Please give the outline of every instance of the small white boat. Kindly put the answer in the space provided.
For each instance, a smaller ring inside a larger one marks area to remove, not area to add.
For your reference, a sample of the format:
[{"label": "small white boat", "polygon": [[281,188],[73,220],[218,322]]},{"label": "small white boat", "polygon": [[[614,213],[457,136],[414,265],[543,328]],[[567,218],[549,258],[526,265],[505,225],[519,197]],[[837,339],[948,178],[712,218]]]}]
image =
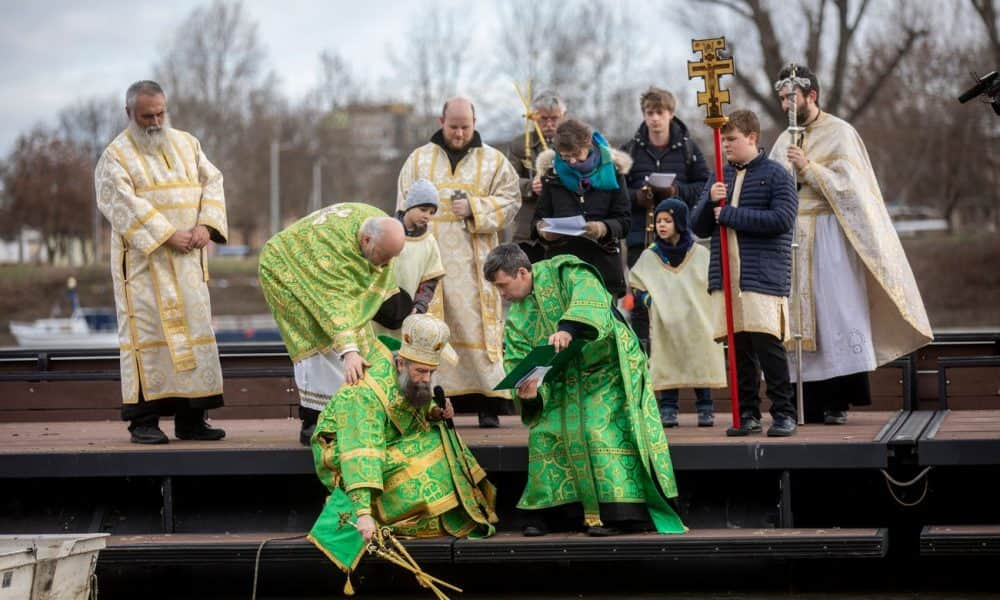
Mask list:
[{"label": "small white boat", "polygon": [[[82,348],[119,348],[116,311],[112,308],[82,308],[77,297],[75,280],[71,278],[67,286],[67,296],[72,307],[71,317],[55,317],[39,319],[31,322],[10,321],[10,329],[19,346],[27,348],[77,349]],[[270,314],[253,315],[230,315],[214,316],[212,322],[217,342],[221,343],[242,342],[265,342],[281,340],[275,321]]]},{"label": "small white boat", "polygon": [[38,319],[32,322],[10,322],[10,329],[19,346],[30,348],[114,348],[119,346],[115,317],[113,311],[108,315],[106,310],[94,309],[79,309],[67,318],[52,318]]},{"label": "small white boat", "polygon": [[20,346],[28,348],[65,348],[69,349],[90,348],[115,348],[119,346],[117,331],[117,318],[114,308],[81,308],[77,288],[76,278],[70,277],[67,282],[66,296],[71,308],[70,317],[53,317],[40,319],[30,322],[10,321],[10,330]]}]

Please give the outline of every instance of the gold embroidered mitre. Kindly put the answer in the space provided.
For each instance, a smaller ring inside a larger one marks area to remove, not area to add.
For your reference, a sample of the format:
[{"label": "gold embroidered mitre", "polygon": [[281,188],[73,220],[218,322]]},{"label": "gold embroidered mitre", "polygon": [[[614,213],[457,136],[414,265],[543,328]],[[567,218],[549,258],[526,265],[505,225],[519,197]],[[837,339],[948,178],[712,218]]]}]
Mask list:
[{"label": "gold embroidered mitre", "polygon": [[449,343],[450,335],[450,330],[447,324],[441,320],[426,314],[412,314],[404,320],[401,330],[401,346],[399,352],[399,356],[412,361],[432,366],[439,366],[441,358],[453,364],[457,361],[457,357]]}]

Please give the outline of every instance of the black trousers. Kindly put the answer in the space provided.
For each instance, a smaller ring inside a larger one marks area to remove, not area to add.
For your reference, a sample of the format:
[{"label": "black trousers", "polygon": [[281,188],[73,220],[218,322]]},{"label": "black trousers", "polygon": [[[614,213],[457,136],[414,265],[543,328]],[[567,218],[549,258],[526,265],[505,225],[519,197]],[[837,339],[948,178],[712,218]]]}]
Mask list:
[{"label": "black trousers", "polygon": [[122,404],[121,411],[121,417],[123,421],[139,421],[150,422],[154,424],[158,422],[159,417],[176,415],[180,420],[192,419],[197,415],[203,416],[205,410],[216,408],[223,406],[223,398],[222,394],[196,398],[168,397],[150,401],[145,399],[141,386],[137,404]]},{"label": "black trousers", "polygon": [[784,416],[797,420],[797,413],[794,401],[794,390],[790,380],[789,369],[785,350],[781,341],[773,335],[755,332],[739,332],[734,334],[734,346],[736,361],[740,410],[742,415],[752,415],[759,420],[761,416],[759,390],[761,370],[767,386],[767,395],[771,402],[770,413],[773,417]]},{"label": "black trousers", "polygon": [[299,408],[299,417],[301,420],[303,429],[314,425],[318,422],[318,418],[322,411],[320,411],[300,405]]},{"label": "black trousers", "polygon": [[823,422],[824,412],[828,410],[848,411],[849,406],[871,405],[871,399],[869,372],[860,372],[819,381],[803,382],[803,396],[804,418],[806,423],[816,423]]}]

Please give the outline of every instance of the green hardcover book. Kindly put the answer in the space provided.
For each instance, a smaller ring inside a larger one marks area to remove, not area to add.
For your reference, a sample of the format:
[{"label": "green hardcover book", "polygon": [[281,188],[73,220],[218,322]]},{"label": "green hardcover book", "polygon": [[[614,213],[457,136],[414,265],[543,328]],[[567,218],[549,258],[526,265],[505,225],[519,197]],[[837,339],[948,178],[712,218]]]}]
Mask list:
[{"label": "green hardcover book", "polygon": [[552,345],[537,346],[524,357],[518,365],[500,382],[495,386],[494,390],[516,389],[520,384],[529,379],[536,377],[543,379],[557,376],[565,367],[569,360],[575,357],[587,343],[583,340],[574,340],[562,351],[557,353]]}]

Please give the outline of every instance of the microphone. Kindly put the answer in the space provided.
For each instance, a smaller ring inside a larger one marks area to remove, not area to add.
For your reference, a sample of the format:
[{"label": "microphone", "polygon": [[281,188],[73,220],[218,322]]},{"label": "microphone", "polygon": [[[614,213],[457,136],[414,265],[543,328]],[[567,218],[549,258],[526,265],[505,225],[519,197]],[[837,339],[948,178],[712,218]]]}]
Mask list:
[{"label": "microphone", "polygon": [[978,79],[975,85],[960,95],[958,99],[960,103],[965,103],[975,98],[981,94],[987,94],[992,95],[996,93],[991,89],[994,85],[1000,90],[1000,76],[997,71],[994,71]]},{"label": "microphone", "polygon": [[[433,397],[435,404],[443,410],[445,410],[446,405],[445,398],[445,392],[441,386],[434,386],[433,391]],[[445,421],[449,429],[454,429],[454,424],[453,419],[449,418]]]}]

